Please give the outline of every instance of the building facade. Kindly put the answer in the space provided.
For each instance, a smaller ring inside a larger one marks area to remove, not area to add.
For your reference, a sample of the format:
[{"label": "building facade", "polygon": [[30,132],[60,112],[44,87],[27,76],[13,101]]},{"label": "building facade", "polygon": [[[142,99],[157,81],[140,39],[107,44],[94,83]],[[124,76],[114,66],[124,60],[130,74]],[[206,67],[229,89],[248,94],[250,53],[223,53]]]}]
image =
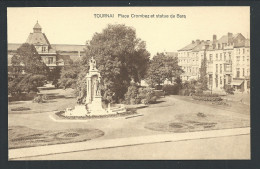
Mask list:
[{"label": "building facade", "polygon": [[184,74],[181,76],[182,80],[189,80],[193,79],[198,80],[200,75],[201,62],[205,57],[207,61],[207,67],[208,85],[209,89],[216,90],[223,90],[226,85],[229,85],[233,87],[238,91],[244,92],[250,90],[250,40],[245,38],[241,33],[235,34],[229,33],[217,40],[217,36],[213,35],[212,41],[208,40],[207,41],[199,40],[193,41],[188,45],[178,51],[178,63],[182,68],[184,70]]},{"label": "building facade", "polygon": [[[71,63],[71,61],[74,61],[78,59],[83,55],[84,55],[85,51],[84,52],[85,45],[78,45],[56,44],[50,44],[50,43],[46,35],[42,32],[42,28],[38,22],[37,20],[37,22],[33,28],[33,33],[30,33],[25,43],[33,44],[36,49],[38,53],[41,57],[44,63],[48,66],[50,70],[52,70],[56,67],[62,67]],[[11,59],[14,54],[15,56],[17,49],[23,44],[13,43],[8,43],[8,65],[10,68],[11,64]]]}]

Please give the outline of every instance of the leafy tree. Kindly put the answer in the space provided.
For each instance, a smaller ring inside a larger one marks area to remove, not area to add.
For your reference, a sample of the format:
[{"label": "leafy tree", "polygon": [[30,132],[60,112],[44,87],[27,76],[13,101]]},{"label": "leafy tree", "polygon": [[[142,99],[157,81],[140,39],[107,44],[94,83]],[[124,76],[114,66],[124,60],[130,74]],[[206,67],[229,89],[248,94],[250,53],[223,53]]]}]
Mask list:
[{"label": "leafy tree", "polygon": [[12,62],[12,66],[23,65],[23,68],[26,73],[29,73],[47,75],[49,71],[49,70],[45,63],[43,62],[41,57],[38,53],[33,44],[23,43],[17,50],[17,55],[14,56],[11,61]]},{"label": "leafy tree", "polygon": [[199,87],[203,90],[207,90],[208,89],[207,85],[208,81],[207,74],[207,60],[205,52],[204,54],[204,58],[202,59],[200,73],[200,77],[199,82],[201,83],[201,87]]},{"label": "leafy tree", "polygon": [[173,77],[179,77],[179,76],[182,72],[182,70],[179,65],[178,67],[178,62],[176,57],[168,56],[166,56],[162,53],[157,53],[150,62],[146,78],[147,83],[151,86],[159,85],[163,83],[166,79],[172,80]]},{"label": "leafy tree", "polygon": [[80,73],[82,66],[80,62],[78,61],[70,65],[66,66],[63,68],[62,68],[59,80],[58,79],[58,83],[59,87],[63,87],[64,89],[72,87],[70,88],[76,88],[76,85],[79,73]]},{"label": "leafy tree", "polygon": [[[106,28],[100,33],[95,33],[91,41],[86,44],[86,55],[83,59],[82,62],[84,66],[88,66],[89,59],[93,56],[97,63],[97,67],[100,72],[102,79],[100,86],[101,92],[103,99],[107,100],[111,102],[119,102],[124,99],[125,94],[131,81],[138,82],[142,79],[145,75],[149,60],[149,55],[150,55],[146,49],[145,42],[140,39],[136,37],[136,32],[134,28],[125,26],[125,25],[118,24],[116,25],[110,25]],[[78,86],[77,91],[84,91],[81,87],[83,82],[79,77],[77,85]],[[88,73],[84,69],[84,74]],[[81,95],[84,96],[85,94]]]},{"label": "leafy tree", "polygon": [[[27,43],[25,43],[20,46],[17,50],[17,54],[13,56],[11,61],[12,65],[12,76],[8,78],[8,92],[13,95],[16,94],[20,94],[23,92],[28,92],[33,91],[38,92],[37,87],[41,86],[43,85],[46,78],[47,74],[49,71],[48,67],[44,64],[41,58],[38,54],[34,46]],[[25,73],[22,73],[21,69],[24,70]]]}]

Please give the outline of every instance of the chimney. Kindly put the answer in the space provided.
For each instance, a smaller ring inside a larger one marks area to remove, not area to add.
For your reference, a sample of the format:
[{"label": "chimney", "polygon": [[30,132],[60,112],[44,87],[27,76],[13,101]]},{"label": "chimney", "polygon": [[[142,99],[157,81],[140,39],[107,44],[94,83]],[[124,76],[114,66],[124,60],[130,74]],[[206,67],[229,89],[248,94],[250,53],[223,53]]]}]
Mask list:
[{"label": "chimney", "polygon": [[232,33],[228,33],[228,43],[232,43],[232,39],[233,35]]},{"label": "chimney", "polygon": [[200,42],[199,38],[198,40],[197,38],[196,43],[199,44]]},{"label": "chimney", "polygon": [[196,41],[192,40],[192,44],[196,43],[194,42]]},{"label": "chimney", "polygon": [[214,44],[217,40],[217,37],[214,33],[213,38],[213,42]]}]

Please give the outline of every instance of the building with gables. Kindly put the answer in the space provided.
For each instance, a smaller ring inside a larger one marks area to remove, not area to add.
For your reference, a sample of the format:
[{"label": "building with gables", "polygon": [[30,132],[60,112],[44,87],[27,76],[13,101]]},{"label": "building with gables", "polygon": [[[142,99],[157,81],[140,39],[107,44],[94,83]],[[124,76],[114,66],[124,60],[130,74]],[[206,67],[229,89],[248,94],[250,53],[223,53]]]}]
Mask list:
[{"label": "building with gables", "polygon": [[[46,35],[42,32],[42,28],[38,22],[37,20],[37,22],[33,28],[33,32],[29,34],[29,35],[25,43],[33,44],[35,47],[38,53],[41,57],[44,63],[52,70],[56,67],[63,67],[69,64],[73,61],[79,60],[81,56],[84,55],[85,51],[84,52],[85,45],[80,45],[58,44],[50,44],[50,43]],[[17,49],[23,44],[15,43],[8,43],[8,66],[11,66],[11,59],[14,54],[16,54]]]},{"label": "building with gables", "polygon": [[201,61],[205,57],[207,61],[207,65],[208,87],[213,90],[223,90],[225,85],[229,85],[233,87],[238,91],[244,92],[250,90],[250,40],[245,38],[241,33],[236,34],[228,33],[227,35],[223,35],[219,40],[214,34],[212,41],[208,40],[199,40],[193,41],[188,45],[178,51],[178,63],[182,68],[184,70],[184,74],[181,76],[182,80],[189,80],[193,79],[198,80],[200,76]]}]

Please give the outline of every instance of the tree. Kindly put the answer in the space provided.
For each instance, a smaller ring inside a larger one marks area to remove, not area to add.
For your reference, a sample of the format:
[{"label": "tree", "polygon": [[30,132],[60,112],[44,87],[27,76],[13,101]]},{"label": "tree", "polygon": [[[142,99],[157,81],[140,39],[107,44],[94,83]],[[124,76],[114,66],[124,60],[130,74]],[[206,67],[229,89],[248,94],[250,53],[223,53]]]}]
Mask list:
[{"label": "tree", "polygon": [[[25,43],[20,46],[17,50],[17,54],[13,56],[11,61],[12,65],[12,77],[8,78],[8,92],[13,95],[16,94],[20,94],[23,92],[38,91],[37,87],[38,87],[43,85],[46,78],[47,74],[49,71],[48,67],[44,64],[41,58],[38,54],[34,46],[27,43]],[[24,70],[24,72],[22,71],[20,70]]]},{"label": "tree", "polygon": [[168,56],[166,56],[162,53],[157,53],[150,62],[146,78],[147,83],[151,86],[159,85],[163,83],[166,79],[166,78],[172,81],[172,78],[175,77],[179,77],[179,75],[183,72],[179,65],[178,67],[178,62],[176,57]]},{"label": "tree", "polygon": [[17,50],[17,54],[12,60],[12,65],[22,64],[25,72],[28,73],[39,74],[43,75],[47,75],[49,71],[48,67],[46,65],[42,60],[41,56],[38,53],[33,44],[23,43]]},{"label": "tree", "polygon": [[73,64],[66,66],[63,68],[62,68],[59,80],[58,81],[58,85],[59,87],[63,87],[64,89],[72,87],[70,88],[76,88],[76,84],[77,82],[78,76],[82,67],[80,62],[78,60],[77,62],[73,62]]},{"label": "tree", "polygon": [[[120,102],[120,100],[123,100],[131,81],[140,82],[145,75],[149,60],[149,54],[146,48],[145,42],[140,39],[136,37],[136,32],[134,28],[119,24],[114,25],[109,25],[100,33],[95,33],[91,41],[86,44],[86,55],[87,56],[83,57],[82,64],[88,66],[89,59],[93,56],[97,63],[97,67],[100,72],[102,78],[100,86],[101,92],[103,99],[107,100],[111,102]],[[82,79],[78,78],[78,86],[77,90],[82,92]],[[85,75],[88,72],[84,72]]]},{"label": "tree", "polygon": [[201,87],[199,87],[203,90],[207,90],[208,89],[207,85],[208,81],[207,74],[207,65],[206,50],[204,53],[204,57],[201,62],[200,77],[199,82],[201,83]]}]

